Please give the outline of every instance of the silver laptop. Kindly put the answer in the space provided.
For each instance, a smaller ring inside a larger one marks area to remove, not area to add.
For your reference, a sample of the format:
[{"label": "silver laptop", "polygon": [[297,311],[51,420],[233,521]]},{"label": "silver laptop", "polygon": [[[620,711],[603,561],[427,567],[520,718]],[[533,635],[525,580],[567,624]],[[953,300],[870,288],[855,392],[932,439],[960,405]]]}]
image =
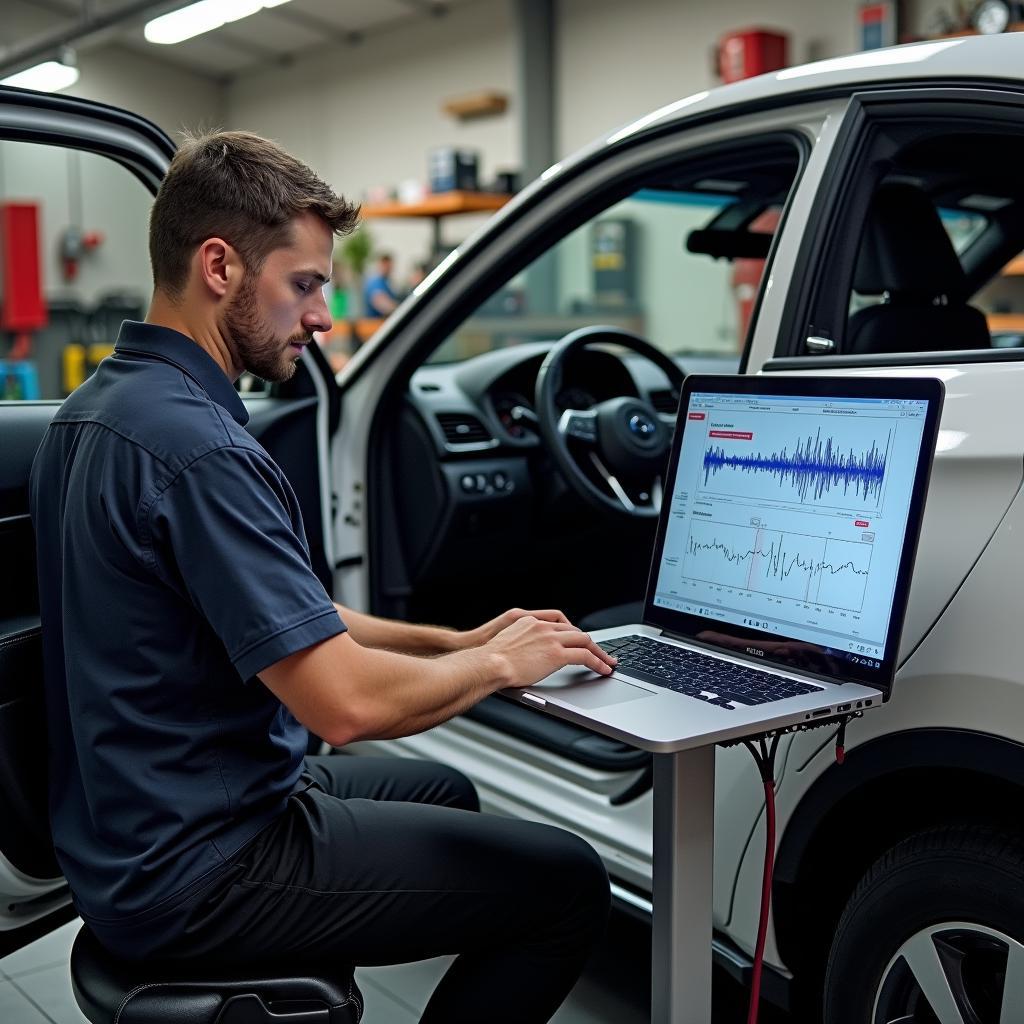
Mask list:
[{"label": "silver laptop", "polygon": [[642,622],[594,632],[592,637],[620,660],[610,678],[576,668],[563,669],[531,688],[504,692],[518,701],[656,752],[719,742],[877,706],[890,698],[943,397],[943,385],[937,380],[768,376],[689,376],[685,382],[668,466]]}]

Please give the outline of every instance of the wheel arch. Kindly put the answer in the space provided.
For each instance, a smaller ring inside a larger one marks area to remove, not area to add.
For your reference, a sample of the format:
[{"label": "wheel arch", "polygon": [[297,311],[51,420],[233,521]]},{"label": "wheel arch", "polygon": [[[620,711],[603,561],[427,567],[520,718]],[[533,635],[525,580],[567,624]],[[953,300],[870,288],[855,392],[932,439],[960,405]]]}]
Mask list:
[{"label": "wheel arch", "polygon": [[820,980],[836,923],[858,880],[885,850],[916,831],[938,824],[973,822],[1007,826],[1016,831],[1024,830],[1018,813],[1024,785],[1024,744],[983,732],[945,728],[900,731],[868,742],[849,751],[844,765],[832,764],[808,790],[787,823],[777,852],[773,888],[775,934],[781,959],[797,975]]}]

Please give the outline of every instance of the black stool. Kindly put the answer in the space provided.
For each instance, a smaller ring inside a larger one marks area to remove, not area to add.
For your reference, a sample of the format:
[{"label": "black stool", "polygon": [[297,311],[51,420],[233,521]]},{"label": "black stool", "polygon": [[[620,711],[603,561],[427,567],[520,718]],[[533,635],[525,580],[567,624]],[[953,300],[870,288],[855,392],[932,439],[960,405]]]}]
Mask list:
[{"label": "black stool", "polygon": [[217,967],[196,963],[134,963],[116,958],[105,950],[85,926],[76,935],[70,959],[72,986],[78,1006],[92,1024],[359,1024],[364,1004],[349,964],[326,969],[323,965],[289,963],[276,965]]}]

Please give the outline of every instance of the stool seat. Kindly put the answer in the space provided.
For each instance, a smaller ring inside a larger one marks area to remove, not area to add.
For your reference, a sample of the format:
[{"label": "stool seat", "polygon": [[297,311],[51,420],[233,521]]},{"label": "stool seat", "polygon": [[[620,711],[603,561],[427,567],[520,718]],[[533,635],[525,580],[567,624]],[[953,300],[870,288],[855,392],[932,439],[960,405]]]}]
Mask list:
[{"label": "stool seat", "polygon": [[103,948],[87,927],[81,928],[75,939],[70,958],[72,985],[77,1005],[92,1024],[359,1024],[364,1000],[355,984],[352,965],[330,965],[294,961],[272,964],[217,966],[206,963],[158,961],[136,963],[117,958]]}]

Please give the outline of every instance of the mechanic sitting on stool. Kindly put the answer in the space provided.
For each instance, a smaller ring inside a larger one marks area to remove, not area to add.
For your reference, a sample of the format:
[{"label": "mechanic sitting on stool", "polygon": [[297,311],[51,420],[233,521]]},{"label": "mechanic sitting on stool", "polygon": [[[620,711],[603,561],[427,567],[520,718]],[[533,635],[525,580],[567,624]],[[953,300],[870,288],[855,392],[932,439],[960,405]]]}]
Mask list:
[{"label": "mechanic sitting on stool", "polygon": [[450,768],[398,759],[305,756],[308,728],[337,747],[357,739],[405,736],[447,720],[503,686],[525,686],[570,663],[609,673],[611,659],[558,611],[510,611],[468,633],[387,621],[334,605],[313,571],[295,494],[268,452],[244,430],[248,412],[231,384],[245,369],[269,381],[286,381],[313,333],[331,327],[321,287],[330,273],[334,235],[352,230],[358,212],[299,161],[259,136],[227,131],[184,140],[152,207],[149,242],[156,291],[145,323],[125,322],[112,357],[60,407],[39,448],[31,474],[31,506],[38,544],[49,735],[52,826],[57,855],[82,917],[104,945],[120,957],[252,961],[306,956],[362,964],[385,964],[458,953],[421,1018],[435,1023],[548,1021],[575,981],[607,915],[609,891],[603,864],[586,842],[554,827],[481,815],[473,785]]}]

